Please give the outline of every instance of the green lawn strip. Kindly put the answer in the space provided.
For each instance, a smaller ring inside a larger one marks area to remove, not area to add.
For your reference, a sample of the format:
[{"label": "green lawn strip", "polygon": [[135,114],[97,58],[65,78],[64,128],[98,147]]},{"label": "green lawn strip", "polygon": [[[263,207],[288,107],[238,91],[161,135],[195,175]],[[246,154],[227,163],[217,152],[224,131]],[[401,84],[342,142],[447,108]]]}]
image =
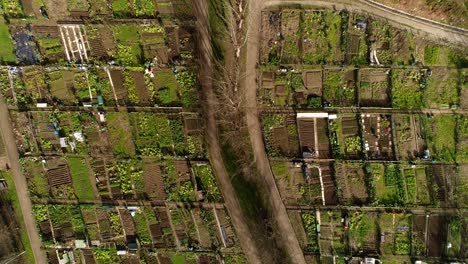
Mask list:
[{"label": "green lawn strip", "polygon": [[81,158],[72,157],[68,158],[74,188],[77,196],[79,200],[93,200],[95,197],[93,191],[92,185],[90,179],[88,166],[86,165],[86,161]]},{"label": "green lawn strip", "polygon": [[176,254],[171,257],[171,262],[174,264],[185,264],[186,262],[185,263],[185,258],[184,256],[179,254]]},{"label": "green lawn strip", "polygon": [[456,134],[457,138],[457,148],[456,159],[458,163],[467,163],[468,161],[468,143],[467,145],[468,139],[468,117],[462,116],[457,116],[457,130]]},{"label": "green lawn strip", "polygon": [[15,56],[13,43],[9,32],[8,26],[4,24],[0,24],[0,62],[2,63],[15,64],[16,62],[16,56]]},{"label": "green lawn strip", "polygon": [[157,90],[157,98],[161,104],[166,105],[171,105],[176,103],[179,101],[178,96],[178,89],[177,82],[174,75],[171,70],[161,70],[156,73],[155,79]]},{"label": "green lawn strip", "polygon": [[426,143],[430,151],[431,156],[436,160],[444,161],[449,162],[453,162],[457,159],[455,154],[456,150],[455,134],[456,126],[455,116],[440,115],[438,116],[431,116],[433,117],[422,116],[421,120],[422,120],[425,135]]},{"label": "green lawn strip", "polygon": [[16,191],[13,176],[10,172],[4,172],[0,171],[0,177],[5,179],[9,188],[7,195],[11,202],[17,217],[17,220],[20,227],[20,235],[22,243],[26,252],[25,257],[27,263],[35,263],[35,260],[25,225],[24,220],[19,201]]}]

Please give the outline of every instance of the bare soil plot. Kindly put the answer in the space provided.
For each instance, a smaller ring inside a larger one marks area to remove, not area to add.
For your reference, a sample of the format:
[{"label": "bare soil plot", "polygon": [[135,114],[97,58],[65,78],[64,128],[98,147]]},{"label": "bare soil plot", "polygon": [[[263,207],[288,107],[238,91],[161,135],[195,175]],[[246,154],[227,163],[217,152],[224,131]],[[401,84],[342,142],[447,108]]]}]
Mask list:
[{"label": "bare soil plot", "polygon": [[353,163],[339,162],[335,164],[335,173],[340,192],[339,194],[340,202],[344,204],[359,205],[365,204],[368,200],[369,197],[367,192],[366,183],[366,174],[362,163]]},{"label": "bare soil plot", "polygon": [[391,32],[392,41],[390,41],[390,50],[392,53],[392,58],[393,64],[404,65],[411,65],[414,61],[414,57],[413,53],[414,49],[414,37],[412,33],[394,28],[393,28]]},{"label": "bare soil plot", "polygon": [[165,207],[163,208],[154,208],[155,215],[158,220],[158,223],[152,226],[150,226],[150,230],[153,237],[153,241],[156,241],[155,247],[160,248],[170,248],[175,246],[175,242],[172,229],[171,230],[170,220]]},{"label": "bare soil plot", "polygon": [[36,139],[34,138],[33,129],[30,122],[29,118],[29,114],[25,112],[17,112],[13,111],[9,113],[12,120],[13,127],[13,131],[15,136],[16,144],[18,148],[19,153],[33,153],[38,151],[38,147],[36,144]]},{"label": "bare soil plot", "polygon": [[441,257],[443,252],[442,244],[445,239],[446,235],[445,220],[445,216],[441,215],[431,215],[428,222],[427,237],[427,255],[430,257]]},{"label": "bare soil plot", "polygon": [[110,144],[109,139],[109,135],[108,131],[103,131],[95,127],[96,128],[90,128],[85,130],[84,133],[86,134],[88,143],[89,143],[89,149],[91,156],[97,157],[103,155],[112,155],[112,147]]},{"label": "bare soil plot", "polygon": [[49,18],[52,20],[58,20],[66,18],[69,15],[67,1],[59,0],[49,0],[45,2],[47,9],[48,10],[53,10],[53,12],[48,12]]},{"label": "bare soil plot", "polygon": [[323,195],[324,199],[323,203],[326,205],[336,205],[338,201],[336,181],[332,173],[332,164],[327,162],[323,162],[325,163],[320,163],[319,171],[321,179],[321,183],[323,186]]},{"label": "bare soil plot", "polygon": [[307,71],[303,72],[304,85],[309,95],[321,97],[322,95],[322,70],[315,70],[311,71]]},{"label": "bare soil plot", "polygon": [[139,99],[141,105],[147,106],[151,105],[152,99],[150,95],[150,91],[148,89],[143,71],[130,71],[130,74],[133,80],[136,90],[137,95]]},{"label": "bare soil plot", "polygon": [[299,156],[299,139],[297,130],[296,119],[295,115],[278,115],[266,115],[262,116],[263,132],[265,139],[268,156],[280,156],[295,157]]},{"label": "bare soil plot", "polygon": [[363,114],[362,117],[362,127],[363,131],[364,143],[366,153],[370,159],[393,159],[393,148],[392,135],[391,116],[387,115]]},{"label": "bare soil plot", "polygon": [[427,187],[429,187],[430,195],[436,205],[447,206],[453,206],[455,190],[458,179],[458,168],[454,165],[435,164],[428,167],[427,173],[429,177],[431,184]]},{"label": "bare soil plot", "polygon": [[298,124],[298,130],[301,148],[304,157],[311,158],[316,158],[323,159],[330,158],[331,156],[329,141],[328,136],[328,128],[327,130],[328,120],[325,118],[298,118],[297,122]]},{"label": "bare soil plot", "polygon": [[364,106],[386,106],[390,105],[390,92],[389,77],[390,69],[360,69],[359,72],[359,105]]},{"label": "bare soil plot", "polygon": [[173,15],[174,13],[174,11],[172,3],[170,0],[166,0],[168,1],[157,1],[156,6],[157,4],[157,9],[158,13],[162,14],[163,15]]},{"label": "bare soil plot", "polygon": [[280,11],[265,11],[261,13],[262,19],[262,26],[260,42],[261,43],[260,52],[260,61],[263,63],[272,62],[279,63],[279,55],[281,47],[281,43],[278,35],[281,31],[281,15]]},{"label": "bare soil plot", "polygon": [[127,89],[124,84],[125,84],[125,78],[124,74],[121,70],[113,69],[111,71],[110,69],[110,74],[117,98],[120,104],[125,104],[126,101],[128,101],[128,93]]},{"label": "bare soil plot", "polygon": [[276,180],[276,183],[283,201],[286,204],[294,205],[295,204],[307,204],[311,202],[318,203],[321,201],[320,188],[313,188],[317,191],[314,192],[309,186],[304,176],[302,168],[302,164],[296,165],[292,163],[288,162],[277,162],[271,161],[272,170]]},{"label": "bare soil plot", "polygon": [[395,126],[395,137],[396,149],[398,150],[397,155],[399,159],[408,160],[413,160],[417,158],[422,156],[426,147],[421,131],[420,118],[418,115],[393,115],[394,122]]},{"label": "bare soil plot", "polygon": [[115,51],[116,47],[112,33],[109,27],[102,25],[87,25],[85,28],[88,42],[90,47],[90,55],[93,59],[98,60],[107,60],[112,57]]},{"label": "bare soil plot", "polygon": [[426,255],[426,231],[427,225],[428,223],[426,219],[426,215],[413,215],[412,220],[412,237],[411,239],[412,243],[412,247],[411,254],[417,256],[422,256]]},{"label": "bare soil plot", "polygon": [[[468,174],[468,165],[466,164],[462,164],[464,165],[459,166],[458,179],[455,190],[455,197],[454,202],[457,206],[461,208],[464,207],[466,208],[468,204],[468,177],[463,177]],[[466,246],[468,247],[468,242],[467,240]]]}]

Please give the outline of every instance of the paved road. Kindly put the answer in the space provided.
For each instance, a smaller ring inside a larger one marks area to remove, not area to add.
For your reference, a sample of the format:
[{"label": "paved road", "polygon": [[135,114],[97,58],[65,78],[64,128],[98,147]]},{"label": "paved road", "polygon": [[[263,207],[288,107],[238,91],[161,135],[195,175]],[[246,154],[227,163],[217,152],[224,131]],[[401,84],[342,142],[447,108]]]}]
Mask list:
[{"label": "paved road", "polygon": [[276,185],[265,150],[257,106],[257,71],[256,67],[259,62],[259,50],[261,22],[261,10],[266,7],[284,4],[308,4],[321,7],[370,13],[374,15],[386,18],[393,24],[399,27],[408,28],[429,34],[436,39],[443,39],[454,43],[465,44],[468,40],[466,32],[456,29],[452,29],[404,14],[373,4],[369,1],[361,0],[338,0],[331,2],[327,1],[305,0],[285,0],[281,1],[267,0],[249,0],[249,12],[247,22],[248,29],[247,36],[246,59],[245,95],[246,109],[246,118],[255,160],[259,173],[263,176],[270,193],[270,202],[275,213],[274,218],[277,222],[277,232],[283,235],[280,242],[284,247],[289,255],[293,263],[305,263],[303,254],[293,230],[284,205],[281,198]]},{"label": "paved road", "polygon": [[23,216],[26,229],[31,245],[34,256],[37,264],[45,264],[45,253],[41,249],[42,244],[36,226],[35,220],[32,214],[32,205],[28,194],[29,194],[25,177],[22,175],[19,162],[19,156],[13,131],[6,103],[2,95],[0,93],[0,132],[2,133],[7,153],[9,167],[10,167],[13,174],[16,190]]},{"label": "paved road", "polygon": [[210,38],[209,29],[207,0],[193,0],[194,10],[198,19],[197,20],[198,40],[200,59],[200,79],[202,86],[202,98],[204,102],[205,132],[205,139],[209,155],[214,172],[217,177],[220,188],[224,198],[225,204],[245,255],[250,263],[262,263],[258,250],[253,239],[253,235],[250,231],[243,213],[235,191],[231,183],[231,180],[224,166],[219,141],[218,130],[215,115],[216,100],[213,90],[213,67],[211,42]]}]

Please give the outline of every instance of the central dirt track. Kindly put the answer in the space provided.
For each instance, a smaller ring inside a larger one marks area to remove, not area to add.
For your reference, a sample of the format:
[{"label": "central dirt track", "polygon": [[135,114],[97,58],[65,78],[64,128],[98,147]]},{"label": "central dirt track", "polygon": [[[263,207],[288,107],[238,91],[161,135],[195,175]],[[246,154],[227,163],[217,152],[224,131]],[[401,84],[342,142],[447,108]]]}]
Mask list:
[{"label": "central dirt track", "polygon": [[250,263],[262,263],[259,253],[253,240],[253,235],[248,228],[246,220],[242,213],[241,207],[229,176],[224,166],[219,141],[217,123],[215,117],[216,108],[215,110],[216,101],[213,89],[213,68],[211,40],[209,32],[208,11],[207,0],[193,0],[194,10],[197,17],[198,43],[200,58],[200,79],[202,86],[205,120],[205,138],[212,166],[219,183],[222,192],[226,207],[230,215],[233,224],[240,241],[241,246]]}]

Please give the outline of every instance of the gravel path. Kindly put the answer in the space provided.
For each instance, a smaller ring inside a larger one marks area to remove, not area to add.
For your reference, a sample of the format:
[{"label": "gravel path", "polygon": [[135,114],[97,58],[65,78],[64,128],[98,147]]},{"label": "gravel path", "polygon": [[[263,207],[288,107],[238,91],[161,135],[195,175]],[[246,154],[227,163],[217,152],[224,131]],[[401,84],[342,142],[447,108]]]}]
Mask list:
[{"label": "gravel path", "polygon": [[0,131],[3,136],[7,153],[8,161],[9,166],[13,174],[16,190],[24,221],[24,222],[36,263],[39,264],[45,264],[45,252],[41,249],[42,243],[37,230],[35,220],[32,214],[32,205],[28,194],[29,194],[25,177],[22,175],[19,160],[19,156],[9,114],[6,103],[2,95],[0,93]]}]

